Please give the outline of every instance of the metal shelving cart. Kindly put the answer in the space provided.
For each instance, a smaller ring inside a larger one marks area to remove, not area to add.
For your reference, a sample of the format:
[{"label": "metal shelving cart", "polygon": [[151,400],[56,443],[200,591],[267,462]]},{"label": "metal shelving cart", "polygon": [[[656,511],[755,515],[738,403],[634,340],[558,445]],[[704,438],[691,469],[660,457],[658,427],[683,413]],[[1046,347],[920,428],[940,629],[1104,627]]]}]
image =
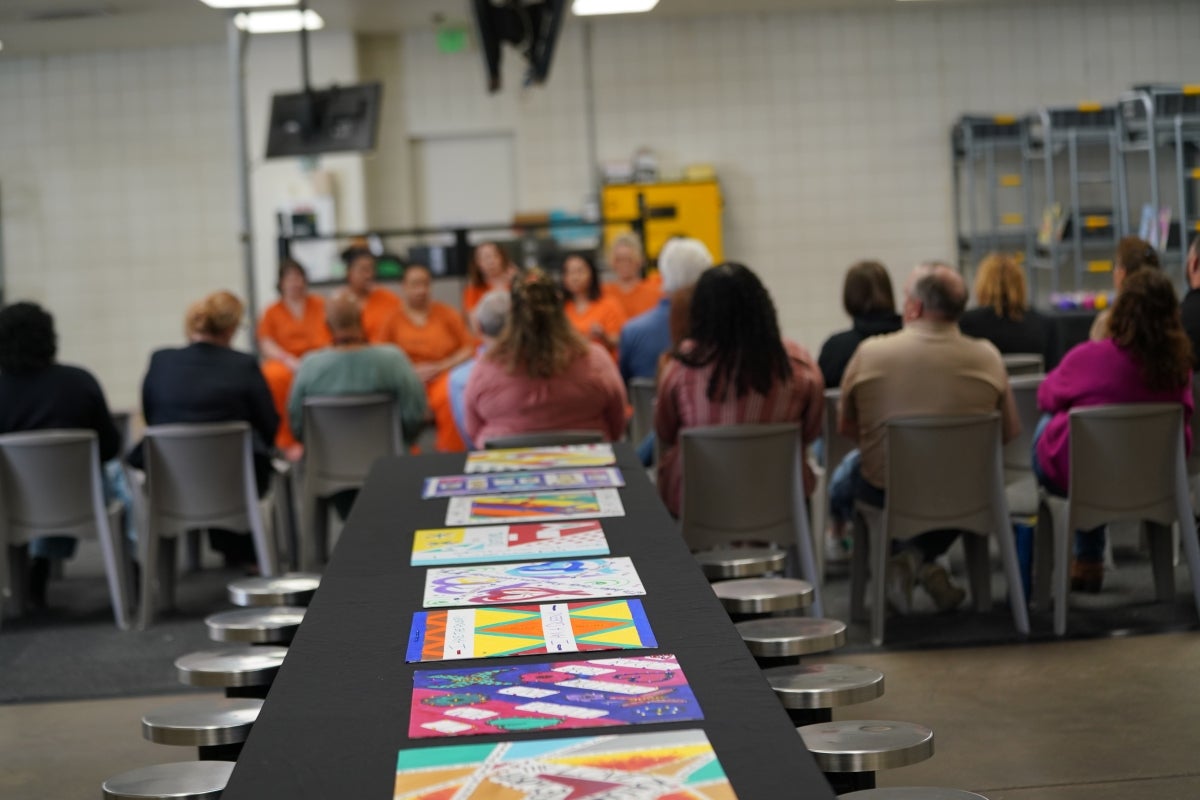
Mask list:
[{"label": "metal shelving cart", "polygon": [[959,269],[964,272],[973,267],[986,253],[999,250],[1025,254],[1032,246],[1035,233],[1021,189],[1028,183],[1028,164],[1022,157],[1022,122],[1016,116],[994,115],[962,115],[954,125],[951,133],[955,226]]},{"label": "metal shelving cart", "polygon": [[1027,267],[1034,282],[1037,272],[1049,272],[1051,292],[1063,291],[1062,271],[1070,266],[1074,289],[1085,289],[1089,274],[1111,272],[1118,227],[1116,219],[1124,192],[1121,183],[1123,175],[1117,168],[1119,158],[1115,106],[1086,103],[1075,106],[1042,108],[1026,116],[1023,127],[1022,152],[1029,175],[1039,171],[1043,181],[1042,203],[1036,203],[1032,179],[1026,182],[1026,209],[1041,209],[1042,223],[1040,234],[1032,239],[1027,254]]}]

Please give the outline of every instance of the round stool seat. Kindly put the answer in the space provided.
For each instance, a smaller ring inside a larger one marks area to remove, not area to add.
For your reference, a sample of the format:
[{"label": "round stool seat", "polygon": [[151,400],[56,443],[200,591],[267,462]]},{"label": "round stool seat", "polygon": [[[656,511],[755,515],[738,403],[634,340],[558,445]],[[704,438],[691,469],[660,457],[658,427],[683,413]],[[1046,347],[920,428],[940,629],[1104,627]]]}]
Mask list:
[{"label": "round stool seat", "polygon": [[287,654],[287,648],[270,646],[266,647],[247,646],[223,650],[195,652],[182,656],[175,661],[178,677],[182,683],[198,686],[222,687],[260,686],[270,684]]},{"label": "round stool seat", "polygon": [[263,606],[306,606],[320,585],[320,576],[315,574],[299,573],[290,573],[282,576],[247,578],[232,582],[227,586],[230,602],[240,607]]},{"label": "round stool seat", "polygon": [[113,800],[146,800],[152,798],[178,800],[202,800],[208,798],[219,798],[225,787],[235,765],[228,761],[189,761],[155,765],[130,771],[108,779],[102,783],[103,797]]},{"label": "round stool seat", "polygon": [[784,578],[751,578],[722,581],[711,584],[713,590],[728,613],[737,614],[762,614],[808,607],[812,602],[813,586],[806,581]]},{"label": "round stool seat", "polygon": [[782,571],[786,562],[786,551],[774,548],[760,547],[746,547],[744,548],[722,548],[699,552],[692,554],[707,578],[713,580],[759,577],[768,573]]},{"label": "round stool seat", "polygon": [[752,654],[757,657],[789,657],[830,651],[845,643],[846,625],[840,621],[831,619],[799,617],[776,617],[739,622],[735,626]]},{"label": "round stool seat", "polygon": [[884,676],[882,672],[868,667],[845,664],[813,664],[786,666],[763,670],[764,675],[784,707],[794,709],[830,708],[867,702],[881,696],[884,691]]},{"label": "round stool seat", "polygon": [[176,704],[155,709],[142,717],[142,735],[148,740],[159,744],[203,747],[244,742],[262,707],[263,700],[251,698],[215,698]]},{"label": "round stool seat", "polygon": [[797,729],[822,772],[870,772],[907,766],[930,758],[933,754],[933,733],[931,729],[913,723],[877,720],[850,720],[812,724]]},{"label": "round stool seat", "polygon": [[205,619],[210,638],[216,641],[255,643],[289,643],[304,618],[305,609],[301,607],[277,606],[245,608],[211,615]]},{"label": "round stool seat", "polygon": [[861,800],[988,800],[985,796],[967,791],[955,789],[938,787],[889,787],[857,791],[842,795],[841,798]]}]

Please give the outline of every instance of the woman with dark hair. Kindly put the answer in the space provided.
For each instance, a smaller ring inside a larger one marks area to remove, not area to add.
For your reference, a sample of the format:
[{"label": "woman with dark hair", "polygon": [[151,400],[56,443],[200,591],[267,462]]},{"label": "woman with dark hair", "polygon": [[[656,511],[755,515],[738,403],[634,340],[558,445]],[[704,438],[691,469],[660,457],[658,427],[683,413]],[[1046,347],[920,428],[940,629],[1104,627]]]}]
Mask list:
[{"label": "woman with dark hair", "polygon": [[341,253],[346,267],[346,286],[354,294],[362,309],[362,320],[364,332],[370,343],[380,343],[384,341],[385,329],[392,317],[400,309],[401,302],[398,296],[386,289],[375,285],[376,269],[376,258],[367,247],[353,246]]},{"label": "woman with dark hair", "polygon": [[826,386],[832,388],[839,386],[846,367],[860,343],[868,337],[899,331],[902,324],[901,317],[896,313],[892,285],[886,268],[879,261],[865,260],[852,265],[846,272],[843,289],[843,308],[852,319],[852,328],[832,335],[822,346],[818,361]]},{"label": "woman with dark hair", "polygon": [[1042,355],[1047,362],[1052,358],[1049,329],[1044,318],[1029,307],[1025,274],[1020,264],[1011,255],[994,252],[988,254],[979,264],[975,280],[975,299],[978,306],[964,313],[959,321],[960,329],[964,335],[989,340],[1002,354],[1031,353]]},{"label": "woman with dark hair", "polygon": [[469,319],[474,308],[482,297],[490,291],[500,289],[507,291],[511,289],[514,277],[519,273],[519,269],[504,250],[495,242],[485,242],[476,246],[468,265],[467,282],[463,297],[463,315]]},{"label": "woman with dark hair", "polygon": [[603,345],[615,359],[621,328],[626,319],[619,306],[609,298],[602,295],[597,268],[591,259],[581,254],[571,254],[565,260],[563,266],[562,286],[564,307],[568,321],[582,335]]},{"label": "woman with dark hair", "polygon": [[[120,435],[112,419],[101,387],[89,372],[81,368],[56,363],[57,339],[52,316],[35,303],[19,302],[0,309],[0,434],[59,428],[89,429],[97,432],[100,461],[107,462],[119,456],[121,442]],[[28,547],[31,556],[29,598],[35,607],[44,607],[51,560],[72,558],[76,547],[76,538],[68,536],[49,536],[33,540]],[[107,488],[112,495],[119,466],[113,464],[114,469],[105,468]]]},{"label": "woman with dark hair", "polygon": [[[1158,254],[1151,244],[1137,236],[1125,236],[1119,240],[1114,254],[1112,275],[1114,289],[1119,297],[1126,278],[1144,269],[1161,269],[1161,262]],[[1089,331],[1089,340],[1094,341],[1103,341],[1111,335],[1109,326],[1112,309],[1104,309],[1098,313]]]},{"label": "woman with dark hair", "polygon": [[469,438],[479,446],[494,437],[542,431],[567,430],[598,430],[610,442],[619,439],[625,432],[625,388],[614,361],[600,345],[588,342],[572,328],[564,313],[558,287],[541,272],[535,269],[513,286],[510,320],[492,347],[475,364],[465,390],[466,426]]},{"label": "woman with dark hair", "polygon": [[[654,425],[663,450],[658,476],[658,489],[671,513],[678,516],[682,485],[679,440],[680,431],[690,427],[751,423],[797,422],[805,445],[819,436],[824,408],[824,381],[810,355],[799,344],[781,339],[773,300],[757,276],[742,264],[725,263],[705,271],[695,286],[690,305],[688,336],[679,346],[660,376]],[[804,469],[805,491],[810,493],[816,480],[806,463]]]},{"label": "woman with dark hair", "polygon": [[295,373],[304,354],[330,345],[332,340],[325,318],[324,299],[308,292],[307,274],[303,266],[291,259],[283,259],[279,264],[277,287],[281,298],[265,310],[256,332],[263,358],[261,369],[269,387],[281,422],[275,438],[275,445],[294,459],[299,457],[299,444],[292,435],[287,418],[287,401]]},{"label": "woman with dark hair", "polygon": [[[1068,352],[1058,366],[1046,376],[1038,391],[1038,406],[1046,413],[1034,434],[1034,470],[1043,486],[1056,495],[1065,495],[1069,485],[1069,413],[1073,408],[1122,403],[1178,402],[1183,406],[1186,449],[1192,447],[1190,421],[1193,412],[1191,345],[1181,325],[1179,305],[1170,279],[1157,269],[1140,270],[1126,277],[1111,313],[1109,339],[1082,343]],[[1071,567],[1071,589],[1098,593],[1103,579],[1104,527],[1076,533],[1075,559]]]}]

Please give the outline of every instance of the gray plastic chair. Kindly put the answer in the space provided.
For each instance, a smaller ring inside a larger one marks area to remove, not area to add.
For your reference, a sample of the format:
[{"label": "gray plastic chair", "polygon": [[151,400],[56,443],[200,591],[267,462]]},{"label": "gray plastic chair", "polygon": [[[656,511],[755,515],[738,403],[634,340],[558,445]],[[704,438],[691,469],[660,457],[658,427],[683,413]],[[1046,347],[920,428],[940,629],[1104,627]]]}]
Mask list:
[{"label": "gray plastic chair", "polygon": [[596,444],[605,442],[602,432],[597,431],[567,430],[553,431],[534,432],[493,438],[488,440],[484,444],[484,448],[488,450],[554,446],[584,444]]},{"label": "gray plastic chair", "polygon": [[1191,453],[1187,458],[1187,471],[1195,504],[1200,508],[1200,445],[1200,414],[1194,410],[1198,407],[1196,403],[1200,400],[1200,373],[1193,376],[1192,388],[1194,409],[1191,419],[1192,441],[1193,445]]},{"label": "gray plastic chair", "polygon": [[1023,636],[1029,633],[1028,615],[1006,500],[1002,463],[999,414],[902,418],[887,422],[887,493],[883,510],[856,502],[855,540],[851,574],[852,616],[861,616],[869,552],[872,592],[871,627],[873,644],[881,646],[884,638],[886,569],[891,538],[904,539],[933,530],[958,529],[979,535],[962,537],[971,579],[971,588],[977,611],[990,609],[990,566],[986,535],[995,534],[1007,579],[1009,599],[1016,628]]},{"label": "gray plastic chair", "polygon": [[1037,353],[1014,353],[1001,355],[1009,376],[1040,375],[1045,373],[1044,357]]},{"label": "gray plastic chair", "polygon": [[639,378],[632,378],[628,386],[628,395],[633,411],[629,426],[630,440],[636,448],[654,429],[654,403],[657,391],[657,382],[652,378]]},{"label": "gray plastic chair", "polygon": [[245,421],[148,426],[143,443],[145,470],[145,502],[139,547],[142,570],[140,626],[150,625],[160,598],[172,599],[175,573],[175,542],[178,534],[192,530],[215,528],[252,532],[259,569],[266,576],[278,574],[277,554],[273,535],[269,535],[258,498],[249,425]]},{"label": "gray plastic chair", "polygon": [[304,400],[303,439],[305,451],[303,466],[303,517],[300,566],[311,571],[326,562],[328,554],[328,532],[329,498],[339,492],[362,487],[373,464],[380,458],[401,454],[404,450],[395,396],[387,394],[373,394],[311,397]]},{"label": "gray plastic chair", "polygon": [[1019,435],[1004,446],[1003,452],[1006,493],[1010,513],[1015,516],[1030,517],[1036,515],[1039,495],[1036,479],[1032,469],[1032,439],[1042,413],[1037,405],[1037,393],[1045,375],[1024,375],[1011,378],[1010,383],[1021,428]]},{"label": "gray plastic chair", "polygon": [[681,450],[683,483],[680,520],[682,536],[692,551],[708,550],[738,542],[753,541],[771,543],[797,553],[801,577],[813,586],[812,614],[818,617],[824,616],[821,587],[803,489],[802,468],[803,455],[799,427],[793,423],[696,427],[681,432]]},{"label": "gray plastic chair", "polygon": [[6,599],[13,595],[13,586],[25,587],[24,575],[14,576],[13,572],[24,567],[24,558],[9,564],[9,549],[46,535],[66,535],[98,539],[101,545],[115,622],[122,631],[129,628],[130,588],[130,557],[119,529],[114,532],[111,522],[112,510],[105,502],[96,433],[90,430],[54,429],[33,432],[13,433],[0,436],[0,592]]},{"label": "gray plastic chair", "polygon": [[[1200,611],[1200,550],[1189,496],[1181,405],[1172,403],[1095,406],[1070,411],[1070,480],[1066,500],[1046,494],[1041,505],[1049,520],[1039,520],[1039,529],[1048,521],[1053,531],[1054,630],[1057,635],[1065,634],[1068,590],[1068,570],[1073,532],[1125,520],[1147,522],[1158,601],[1169,601],[1175,594],[1170,525],[1179,523],[1198,615]],[[1048,570],[1041,569],[1036,595],[1041,602],[1047,599],[1048,589],[1044,577]],[[1039,563],[1046,563],[1045,537],[1037,537]]]}]

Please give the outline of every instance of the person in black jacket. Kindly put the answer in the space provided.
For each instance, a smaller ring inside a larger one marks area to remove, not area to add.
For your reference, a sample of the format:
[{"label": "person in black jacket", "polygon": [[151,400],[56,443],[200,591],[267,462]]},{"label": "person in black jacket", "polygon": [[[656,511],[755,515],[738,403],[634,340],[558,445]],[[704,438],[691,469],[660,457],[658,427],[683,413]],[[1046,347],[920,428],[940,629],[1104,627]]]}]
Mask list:
[{"label": "person in black jacket", "polygon": [[889,275],[884,265],[877,261],[865,260],[852,265],[847,271],[843,289],[843,307],[853,322],[851,329],[834,334],[822,346],[818,361],[827,388],[839,387],[846,367],[860,343],[869,337],[899,331],[902,325],[901,317],[896,313],[894,295]]},{"label": "person in black jacket", "polygon": [[1196,235],[1191,242],[1186,258],[1186,278],[1189,290],[1181,302],[1181,316],[1183,326],[1192,344],[1192,359],[1194,369],[1200,369],[1200,235]]},{"label": "person in black jacket", "polygon": [[975,299],[978,306],[964,313],[959,322],[960,329],[964,335],[989,340],[1003,354],[1029,353],[1042,355],[1046,365],[1052,360],[1050,328],[1044,317],[1029,308],[1024,270],[1011,255],[993,252],[988,254],[979,265],[975,281]]},{"label": "person in black jacket", "polygon": [[[219,291],[192,305],[185,316],[185,329],[190,342],[186,347],[163,349],[153,353],[142,387],[142,411],[147,425],[244,421],[251,427],[256,478],[260,496],[268,489],[271,472],[271,445],[280,422],[268,386],[254,356],[231,349],[231,343],[243,316],[244,308],[240,300],[229,292]],[[212,548],[224,554],[227,565],[247,565],[255,562],[253,545],[249,534],[213,530],[208,534]],[[130,462],[140,468],[142,464],[141,445],[131,454]]]},{"label": "person in black jacket", "polygon": [[[17,302],[0,310],[0,434],[58,428],[89,429],[96,432],[100,458],[103,463],[118,456],[122,440],[110,414],[101,386],[89,372],[81,368],[56,363],[57,339],[52,316],[35,303]],[[51,560],[72,558],[77,541],[72,536],[48,536],[33,540],[29,545],[30,561],[29,599],[35,607],[44,607]]]}]

